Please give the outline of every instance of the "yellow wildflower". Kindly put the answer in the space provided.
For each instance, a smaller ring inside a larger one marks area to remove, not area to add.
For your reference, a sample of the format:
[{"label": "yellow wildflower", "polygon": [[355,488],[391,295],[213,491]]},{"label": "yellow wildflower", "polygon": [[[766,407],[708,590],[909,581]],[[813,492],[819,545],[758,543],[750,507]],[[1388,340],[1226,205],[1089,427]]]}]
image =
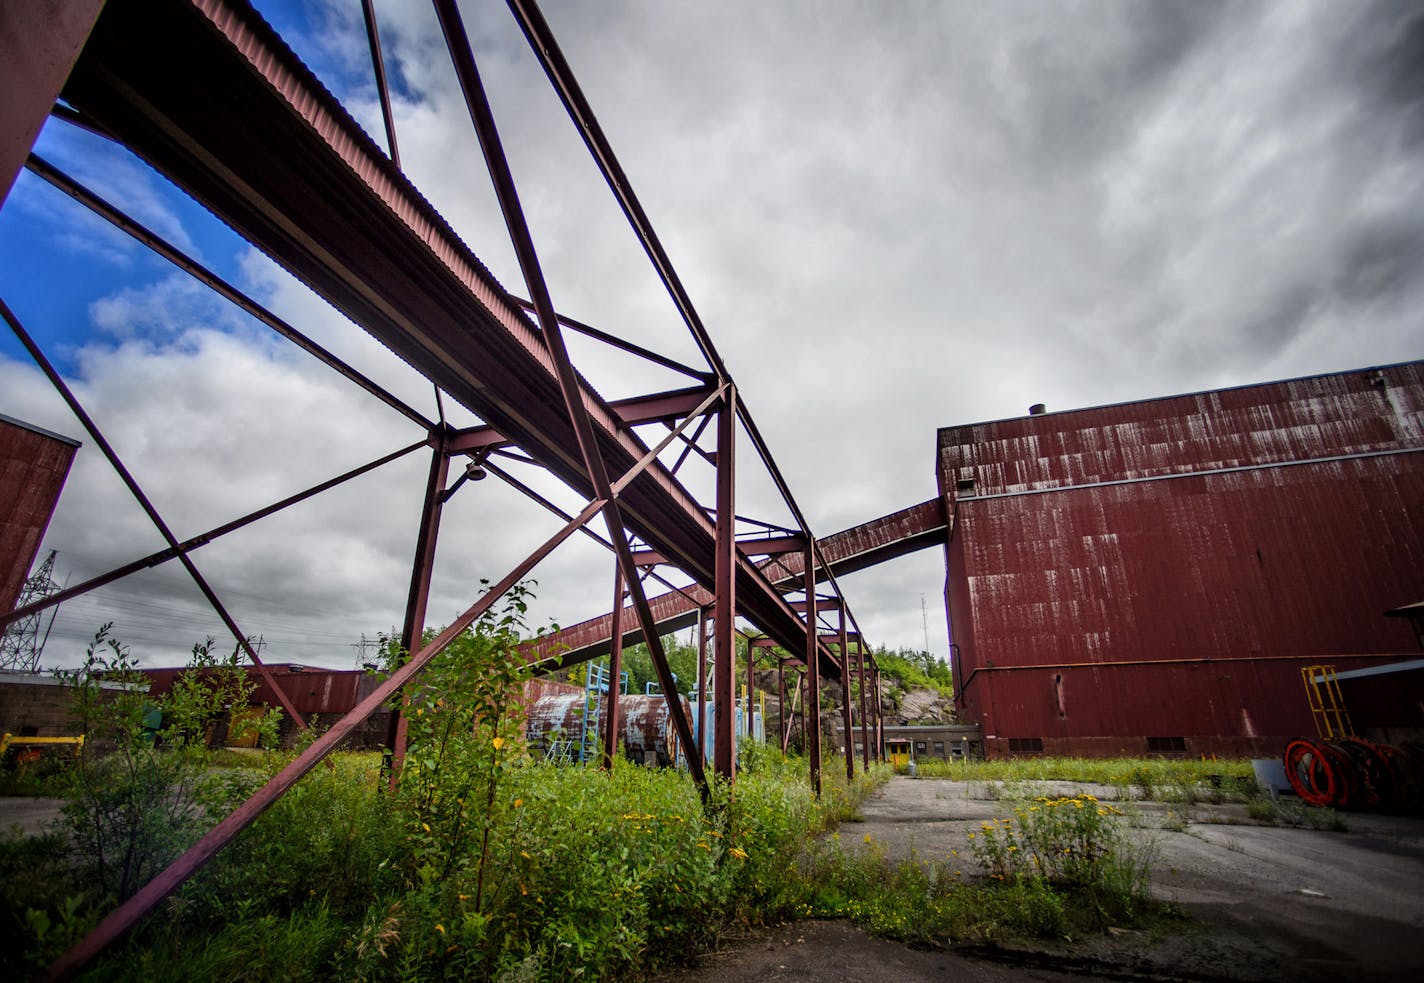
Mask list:
[{"label": "yellow wildflower", "polygon": [[495,737],[492,741],[492,745],[496,751],[501,749],[504,743],[504,738],[500,737]]},{"label": "yellow wildflower", "polygon": [[748,858],[748,854],[743,850],[734,846],[729,852],[733,857],[744,860]]}]

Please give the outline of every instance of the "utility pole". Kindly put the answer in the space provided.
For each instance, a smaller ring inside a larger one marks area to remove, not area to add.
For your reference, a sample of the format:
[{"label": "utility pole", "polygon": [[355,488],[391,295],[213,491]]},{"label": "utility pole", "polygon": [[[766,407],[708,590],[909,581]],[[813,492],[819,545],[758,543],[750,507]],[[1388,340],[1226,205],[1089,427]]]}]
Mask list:
[{"label": "utility pole", "polygon": [[924,636],[924,650],[927,656],[930,654],[926,600],[926,596],[923,592],[921,596],[922,616],[922,621]]},{"label": "utility pole", "polygon": [[348,646],[356,650],[356,664],[357,668],[364,668],[369,664],[366,658],[366,654],[368,650],[378,648],[379,644],[376,640],[368,639],[363,631],[359,643],[352,643]]},{"label": "utility pole", "polygon": [[[41,655],[57,613],[57,604],[51,611],[49,620],[42,637],[40,633],[41,612],[35,612],[11,624],[0,638],[0,669],[32,673],[39,673]],[[62,587],[51,578],[57,551],[52,549],[37,571],[26,580],[17,602],[17,607],[22,607],[58,593]]]}]

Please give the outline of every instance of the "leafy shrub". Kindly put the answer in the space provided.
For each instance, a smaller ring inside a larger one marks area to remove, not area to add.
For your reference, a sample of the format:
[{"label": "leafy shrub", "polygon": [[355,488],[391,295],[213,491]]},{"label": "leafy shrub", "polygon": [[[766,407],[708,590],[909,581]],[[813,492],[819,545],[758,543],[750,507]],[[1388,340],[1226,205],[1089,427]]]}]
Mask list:
[{"label": "leafy shrub", "polygon": [[[237,649],[226,659],[212,655],[213,639],[193,647],[190,663],[163,698],[150,698],[148,682],[128,648],[110,634],[110,624],[97,631],[80,669],[60,677],[69,688],[73,713],[86,738],[76,766],[70,772],[64,817],[78,855],[86,860],[89,879],[99,892],[121,901],[129,897],[240,800],[240,791],[210,769],[209,733],[230,707],[245,706],[254,687],[238,663]],[[275,732],[276,716],[270,713],[258,724],[269,736]]]},{"label": "leafy shrub", "polygon": [[1143,851],[1128,842],[1121,828],[1122,811],[1089,795],[1054,798],[1042,797],[1016,806],[1013,817],[984,822],[978,832],[969,834],[974,856],[995,880],[1018,882],[1041,880],[1064,888],[1090,901],[1103,919],[1132,916],[1136,907],[1148,899],[1149,862]]}]

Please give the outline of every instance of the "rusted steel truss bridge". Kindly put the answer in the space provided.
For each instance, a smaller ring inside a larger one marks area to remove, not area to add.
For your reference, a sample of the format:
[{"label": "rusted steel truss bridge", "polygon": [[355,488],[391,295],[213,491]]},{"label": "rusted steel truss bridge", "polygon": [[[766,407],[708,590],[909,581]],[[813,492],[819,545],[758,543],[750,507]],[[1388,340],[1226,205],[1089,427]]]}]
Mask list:
[{"label": "rusted steel truss bridge", "polygon": [[[858,684],[863,767],[879,749],[879,675],[835,575],[943,541],[943,512],[937,499],[820,541],[816,540],[535,1],[509,0],[509,8],[670,297],[705,364],[688,366],[557,313],[456,2],[433,3],[524,280],[526,300],[501,286],[402,172],[376,17],[370,0],[362,1],[387,142],[375,143],[245,0],[39,0],[0,6],[0,64],[7,65],[0,101],[0,202],[22,167],[64,192],[411,421],[419,435],[407,447],[186,540],[179,540],[21,321],[0,297],[0,313],[159,530],[166,547],[1,618],[0,625],[160,563],[181,563],[295,721],[302,718],[192,557],[195,550],[229,533],[425,448],[430,460],[401,639],[407,660],[387,680],[52,967],[54,977],[69,976],[163,900],[378,709],[389,704],[446,646],[576,532],[596,538],[612,552],[612,613],[528,646],[529,662],[543,670],[608,655],[616,679],[624,643],[646,641],[665,694],[676,692],[659,635],[700,622],[699,693],[733,694],[738,617],[758,629],[746,670],[774,661],[783,693],[787,669],[804,685],[811,784],[820,788],[819,693],[823,679],[842,683],[841,724],[852,732],[852,682]],[[405,361],[484,424],[460,429],[398,398],[165,239],[32,151],[40,127],[54,117],[125,146]],[[498,476],[562,518],[564,525],[428,642],[422,640],[443,503],[461,482],[485,474]],[[610,403],[578,373],[564,342],[571,330],[688,377],[685,388]],[[789,527],[737,516],[735,447],[742,432],[795,520]],[[502,458],[538,465],[577,493],[586,504],[574,514],[563,512],[501,466]],[[716,773],[734,778],[733,699],[715,702],[711,762]],[[715,468],[715,502],[700,503],[678,478],[681,467],[694,454]],[[668,701],[680,746],[701,750],[679,700]],[[603,758],[612,760],[618,701],[609,699]],[[687,753],[687,768],[706,794],[702,753]],[[389,741],[398,765],[405,737],[397,712]],[[675,587],[658,567],[680,569],[692,585]],[[666,430],[650,445],[635,429],[652,423]],[[648,579],[670,588],[650,598]]]}]

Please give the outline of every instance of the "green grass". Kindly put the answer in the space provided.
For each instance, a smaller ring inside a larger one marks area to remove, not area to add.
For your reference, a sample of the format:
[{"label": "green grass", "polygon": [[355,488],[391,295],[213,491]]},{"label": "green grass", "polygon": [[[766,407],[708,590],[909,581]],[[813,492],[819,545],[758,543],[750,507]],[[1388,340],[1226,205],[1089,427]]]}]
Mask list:
[{"label": "green grass", "polygon": [[988,761],[946,761],[931,759],[917,761],[917,775],[923,778],[945,778],[957,780],[1013,783],[1046,780],[1083,782],[1115,787],[1135,798],[1190,802],[1207,801],[1244,800],[1256,790],[1251,761],[1244,759],[1107,758],[1034,757]]},{"label": "green grass", "polygon": [[[378,758],[370,754],[337,754],[332,768],[315,769],[164,905],[158,914],[92,966],[85,978],[109,980],[493,978],[509,972],[530,979],[626,979],[710,947],[727,928],[790,917],[805,894],[798,879],[787,877],[787,866],[822,829],[855,812],[860,800],[889,774],[883,767],[849,785],[828,760],[821,799],[811,796],[804,760],[764,753],[749,757],[734,789],[718,785],[706,811],[686,773],[620,764],[612,773],[518,761],[500,773],[487,851],[473,837],[452,857],[428,842],[409,800],[379,791]],[[0,841],[0,876],[7,880],[0,973],[26,979],[84,934],[113,905],[85,877],[60,837]],[[253,758],[234,771],[233,799],[250,790]],[[273,770],[280,756],[256,761]]]},{"label": "green grass", "polygon": [[[715,945],[731,929],[801,917],[845,917],[888,938],[931,944],[1070,936],[1153,917],[1139,869],[1122,849],[1109,810],[1088,817],[1068,799],[1045,811],[1057,826],[1035,825],[1025,810],[1015,840],[997,832],[1000,863],[982,878],[956,860],[891,862],[873,846],[850,852],[818,834],[856,815],[861,802],[890,772],[882,765],[848,785],[834,756],[824,762],[822,797],[810,795],[804,760],[761,748],[746,750],[735,788],[718,785],[706,810],[686,773],[620,764],[612,773],[532,762],[506,748],[487,811],[481,791],[479,813],[488,818],[489,838],[436,836],[421,827],[451,813],[381,791],[376,754],[336,754],[331,768],[317,768],[127,938],[87,971],[87,979],[161,981],[200,978],[267,980],[497,978],[537,980],[643,978]],[[13,979],[31,976],[91,928],[113,904],[84,879],[61,837],[0,842],[0,877],[6,884],[0,971]],[[1043,869],[1014,866],[1018,854],[1055,849],[1059,833],[1083,845],[1091,864]],[[242,755],[228,762],[234,802],[285,761],[282,755]],[[965,857],[991,842],[966,839]]]}]

